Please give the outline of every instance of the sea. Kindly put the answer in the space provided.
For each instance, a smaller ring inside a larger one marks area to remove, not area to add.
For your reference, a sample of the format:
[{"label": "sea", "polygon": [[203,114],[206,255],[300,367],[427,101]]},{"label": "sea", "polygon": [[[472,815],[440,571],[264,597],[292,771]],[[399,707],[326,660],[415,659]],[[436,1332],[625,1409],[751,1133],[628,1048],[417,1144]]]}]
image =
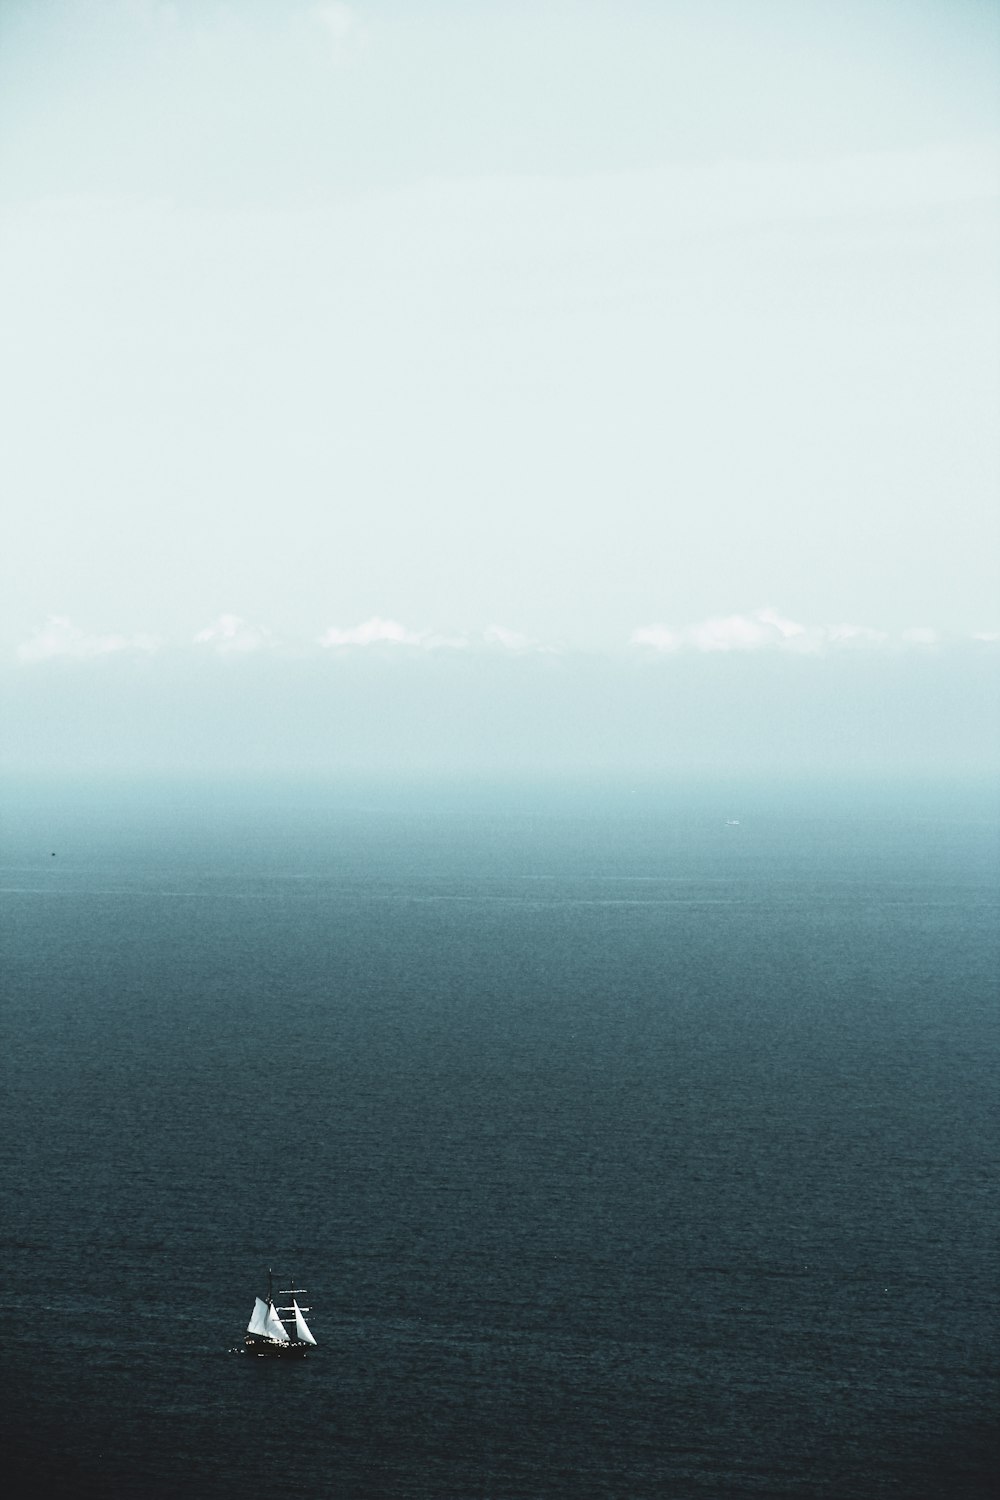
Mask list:
[{"label": "sea", "polygon": [[[670,779],[635,781],[11,781],[2,788],[0,875],[3,1468],[8,1495],[151,1500],[555,1500],[975,1500],[995,1492],[998,1396],[998,797],[983,783]],[[299,1287],[318,1348],[303,1361],[257,1359],[243,1352],[243,1331],[273,1267],[276,1288]]]}]

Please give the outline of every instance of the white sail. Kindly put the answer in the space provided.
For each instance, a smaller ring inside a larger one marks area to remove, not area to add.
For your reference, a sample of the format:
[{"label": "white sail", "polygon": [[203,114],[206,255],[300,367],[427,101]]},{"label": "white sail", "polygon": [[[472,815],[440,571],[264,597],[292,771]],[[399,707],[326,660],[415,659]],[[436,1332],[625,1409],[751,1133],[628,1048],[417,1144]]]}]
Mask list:
[{"label": "white sail", "polygon": [[268,1304],[266,1308],[266,1332],[268,1337],[285,1342],[289,1342],[289,1336],[272,1304]]},{"label": "white sail", "polygon": [[293,1299],[293,1307],[295,1319],[295,1324],[298,1341],[313,1345],[317,1344],[296,1301]]},{"label": "white sail", "polygon": [[268,1304],[256,1296],[254,1310],[247,1328],[248,1333],[262,1337],[272,1337],[267,1324],[269,1310]]}]

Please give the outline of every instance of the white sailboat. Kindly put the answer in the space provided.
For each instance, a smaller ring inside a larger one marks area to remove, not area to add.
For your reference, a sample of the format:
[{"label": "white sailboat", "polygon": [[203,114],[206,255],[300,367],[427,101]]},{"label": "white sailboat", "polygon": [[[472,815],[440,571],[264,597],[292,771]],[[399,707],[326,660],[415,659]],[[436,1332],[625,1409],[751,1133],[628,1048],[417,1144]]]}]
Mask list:
[{"label": "white sailboat", "polygon": [[291,1305],[276,1307],[274,1300],[272,1271],[268,1270],[268,1300],[257,1297],[244,1340],[246,1352],[259,1356],[304,1357],[310,1349],[317,1346],[303,1313],[312,1309],[298,1305],[297,1296],[306,1294],[304,1288],[279,1289],[278,1295],[292,1297]]}]

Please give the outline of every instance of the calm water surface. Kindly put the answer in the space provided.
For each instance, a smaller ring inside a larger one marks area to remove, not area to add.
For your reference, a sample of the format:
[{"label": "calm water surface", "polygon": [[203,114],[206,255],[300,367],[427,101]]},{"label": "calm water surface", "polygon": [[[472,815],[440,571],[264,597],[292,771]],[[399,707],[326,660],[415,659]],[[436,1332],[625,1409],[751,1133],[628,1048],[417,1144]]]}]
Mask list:
[{"label": "calm water surface", "polygon": [[[482,1500],[772,1496],[800,1500],[961,1499],[989,1494],[996,1404],[997,894],[995,812],[975,790],[626,788],[410,789],[55,787],[7,787],[0,864],[4,1050],[1,1132],[7,1448],[16,1495]],[[307,1287],[319,1352],[304,1363],[263,1363],[234,1352],[269,1267]]]}]

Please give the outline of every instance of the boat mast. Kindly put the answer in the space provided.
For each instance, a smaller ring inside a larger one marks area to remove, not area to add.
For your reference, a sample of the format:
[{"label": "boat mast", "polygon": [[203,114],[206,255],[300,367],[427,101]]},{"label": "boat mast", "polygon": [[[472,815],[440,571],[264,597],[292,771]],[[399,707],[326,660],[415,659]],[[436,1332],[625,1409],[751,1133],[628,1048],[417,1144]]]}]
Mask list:
[{"label": "boat mast", "polygon": [[[291,1305],[278,1308],[276,1310],[283,1324],[287,1323],[292,1326],[288,1337],[292,1343],[308,1342],[300,1337],[299,1320],[302,1313],[312,1310],[307,1306],[300,1308],[294,1300],[297,1295],[305,1295],[308,1289],[298,1288],[294,1287],[286,1289],[279,1289],[279,1295],[288,1295],[294,1297]],[[283,1314],[291,1314],[289,1318],[284,1317]]]}]

